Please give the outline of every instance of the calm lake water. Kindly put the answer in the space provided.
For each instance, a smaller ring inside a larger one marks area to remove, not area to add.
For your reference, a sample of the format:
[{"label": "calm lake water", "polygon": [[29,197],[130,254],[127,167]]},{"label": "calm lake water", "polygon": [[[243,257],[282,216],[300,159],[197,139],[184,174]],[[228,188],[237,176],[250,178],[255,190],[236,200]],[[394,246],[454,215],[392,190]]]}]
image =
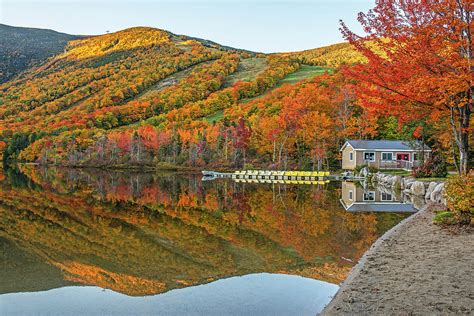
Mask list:
[{"label": "calm lake water", "polygon": [[411,207],[401,203],[395,193],[366,190],[354,184],[335,182],[322,185],[296,185],[237,183],[230,180],[202,181],[200,175],[169,173],[137,173],[20,166],[19,170],[0,170],[0,315],[19,314],[76,314],[245,315],[315,315],[328,303],[354,264],[379,236],[410,214]]}]

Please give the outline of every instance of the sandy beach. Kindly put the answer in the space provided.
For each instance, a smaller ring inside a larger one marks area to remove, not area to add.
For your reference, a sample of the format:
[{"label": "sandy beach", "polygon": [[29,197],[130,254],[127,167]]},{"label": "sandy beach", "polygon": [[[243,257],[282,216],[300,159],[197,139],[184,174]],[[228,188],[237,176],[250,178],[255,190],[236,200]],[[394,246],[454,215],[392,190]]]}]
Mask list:
[{"label": "sandy beach", "polygon": [[432,224],[433,210],[437,206],[431,205],[397,225],[377,241],[354,268],[330,304],[323,310],[322,315],[368,315],[395,314],[399,315],[454,314],[474,314],[474,234],[472,228],[443,228]]}]

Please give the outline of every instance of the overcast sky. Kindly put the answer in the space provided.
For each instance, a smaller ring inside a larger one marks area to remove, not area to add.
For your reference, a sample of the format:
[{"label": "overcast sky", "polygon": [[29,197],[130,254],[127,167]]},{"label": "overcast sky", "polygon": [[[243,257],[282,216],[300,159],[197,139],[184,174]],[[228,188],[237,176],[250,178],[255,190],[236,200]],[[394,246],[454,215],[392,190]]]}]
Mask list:
[{"label": "overcast sky", "polygon": [[272,52],[295,51],[318,47],[342,41],[339,29],[339,19],[343,20],[355,30],[361,29],[356,20],[357,12],[369,10],[373,6],[374,0],[280,0],[276,1],[266,0],[219,0],[140,0],[136,1],[126,0],[42,0],[0,0],[0,23],[11,25],[53,29],[62,32],[73,34],[101,34],[107,31],[115,31],[134,26],[150,26],[165,29],[178,34],[183,34],[208,39],[229,46],[263,52]]}]

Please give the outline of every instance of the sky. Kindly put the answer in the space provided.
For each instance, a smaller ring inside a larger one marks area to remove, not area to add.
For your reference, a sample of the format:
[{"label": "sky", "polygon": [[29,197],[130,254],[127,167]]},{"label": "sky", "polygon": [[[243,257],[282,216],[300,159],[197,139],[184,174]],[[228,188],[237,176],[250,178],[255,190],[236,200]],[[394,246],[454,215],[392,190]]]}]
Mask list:
[{"label": "sky", "polygon": [[265,53],[297,51],[323,46],[343,41],[339,31],[339,19],[343,20],[354,30],[360,33],[361,29],[356,19],[359,11],[365,12],[374,6],[374,0],[243,0],[135,0],[0,0],[0,23],[9,25],[53,29],[60,32],[81,35],[93,35],[116,31],[134,26],[149,26],[164,29],[172,32],[211,40],[221,44]]}]

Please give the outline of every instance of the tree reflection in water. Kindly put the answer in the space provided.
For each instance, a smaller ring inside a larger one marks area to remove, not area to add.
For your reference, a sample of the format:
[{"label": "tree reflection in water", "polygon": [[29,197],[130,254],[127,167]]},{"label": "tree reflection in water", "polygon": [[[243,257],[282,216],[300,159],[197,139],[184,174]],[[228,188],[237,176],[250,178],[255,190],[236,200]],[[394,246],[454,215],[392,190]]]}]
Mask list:
[{"label": "tree reflection in water", "polygon": [[[232,276],[260,272],[294,274],[334,283],[341,282],[361,255],[380,235],[408,215],[391,213],[351,213],[345,211],[339,203],[340,190],[338,183],[315,186],[296,186],[269,184],[243,184],[227,181],[202,182],[199,175],[168,173],[146,173],[36,167],[24,165],[19,170],[7,169],[0,177],[0,236],[7,247],[4,257],[33,258],[42,264],[36,275],[30,271],[27,279],[17,283],[18,289],[0,285],[0,293],[35,290],[35,283],[45,279],[45,273],[60,281],[50,282],[52,288],[66,283],[93,285],[133,296],[151,295]],[[8,273],[4,280],[12,280],[25,273],[26,265],[19,264],[14,267],[4,267]],[[11,261],[3,260],[3,264],[10,265]],[[55,269],[44,269],[45,264]]]}]

